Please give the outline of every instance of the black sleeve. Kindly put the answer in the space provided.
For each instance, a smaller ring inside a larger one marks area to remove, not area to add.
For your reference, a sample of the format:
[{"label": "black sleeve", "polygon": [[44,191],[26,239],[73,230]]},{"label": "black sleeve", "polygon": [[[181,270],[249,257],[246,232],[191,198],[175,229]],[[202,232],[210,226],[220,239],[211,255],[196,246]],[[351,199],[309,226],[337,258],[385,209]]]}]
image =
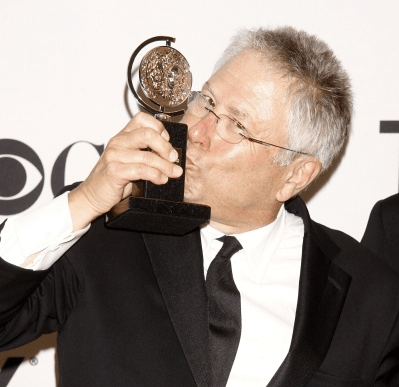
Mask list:
[{"label": "black sleeve", "polygon": [[78,278],[74,269],[67,257],[63,255],[50,269],[42,271],[33,271],[15,266],[0,259],[0,351],[18,347],[34,340],[45,333],[59,331],[69,314],[76,306],[79,294],[83,291],[82,283]]},{"label": "black sleeve", "polygon": [[[44,333],[58,331],[69,313],[76,305],[78,295],[82,289],[74,269],[65,255],[57,261],[50,269],[35,271],[21,268],[7,262],[0,258],[0,351],[20,346],[35,339]],[[79,182],[64,188],[57,196],[76,187]],[[0,226],[0,239],[2,230],[6,222],[5,220]]]},{"label": "black sleeve", "polygon": [[371,212],[365,233],[362,239],[361,243],[366,247],[372,251],[392,269],[399,275],[399,193],[376,203]]},{"label": "black sleeve", "polygon": [[399,386],[399,317],[398,315],[391,331],[390,336],[386,344],[385,351],[384,349],[385,354],[383,358],[379,367],[376,379],[373,385],[375,387],[395,387]]},{"label": "black sleeve", "polygon": [[382,221],[381,210],[382,201],[378,201],[374,206],[371,212],[365,232],[362,238],[361,243],[379,257],[382,258],[384,255],[384,249],[386,237],[384,226]]}]

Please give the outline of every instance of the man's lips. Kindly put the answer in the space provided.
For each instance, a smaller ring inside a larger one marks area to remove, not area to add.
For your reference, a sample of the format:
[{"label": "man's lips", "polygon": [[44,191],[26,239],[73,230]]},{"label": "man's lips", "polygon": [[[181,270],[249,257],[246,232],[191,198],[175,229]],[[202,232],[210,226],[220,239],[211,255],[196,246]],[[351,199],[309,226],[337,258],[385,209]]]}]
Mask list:
[{"label": "man's lips", "polygon": [[192,169],[190,168],[194,168],[196,167],[191,158],[187,156],[186,157],[186,169],[188,168]]}]

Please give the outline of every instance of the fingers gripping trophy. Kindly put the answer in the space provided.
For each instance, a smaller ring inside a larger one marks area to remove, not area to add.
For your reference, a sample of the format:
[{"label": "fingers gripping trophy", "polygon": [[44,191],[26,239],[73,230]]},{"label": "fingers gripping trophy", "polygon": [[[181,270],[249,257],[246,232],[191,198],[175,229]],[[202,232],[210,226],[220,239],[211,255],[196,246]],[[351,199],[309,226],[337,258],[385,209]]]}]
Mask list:
[{"label": "fingers gripping trophy", "polygon": [[[183,173],[178,179],[169,179],[165,185],[156,185],[149,181],[134,181],[135,188],[132,195],[115,206],[107,215],[107,226],[112,228],[177,235],[183,235],[193,230],[210,219],[210,206],[183,202],[187,137],[188,128],[186,124],[172,122],[172,117],[183,115],[185,111],[181,108],[191,94],[192,77],[188,62],[182,54],[171,46],[171,42],[175,42],[174,37],[158,36],[144,41],[133,53],[128,64],[128,85],[135,98],[142,107],[162,122],[169,134],[171,143],[178,153],[179,157],[176,163],[183,168]],[[154,48],[144,55],[139,66],[139,72],[140,86],[143,97],[138,94],[133,85],[132,72],[134,61],[141,50],[146,46],[157,41],[166,41],[166,45]]]}]

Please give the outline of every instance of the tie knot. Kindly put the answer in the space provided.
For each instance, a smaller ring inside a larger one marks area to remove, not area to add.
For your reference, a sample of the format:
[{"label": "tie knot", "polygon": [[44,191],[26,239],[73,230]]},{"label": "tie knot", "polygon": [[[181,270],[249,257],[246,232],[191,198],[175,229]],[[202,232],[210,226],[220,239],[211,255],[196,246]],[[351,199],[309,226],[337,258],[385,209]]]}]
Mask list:
[{"label": "tie knot", "polygon": [[223,245],[218,254],[224,257],[229,259],[237,252],[242,249],[242,247],[238,240],[233,236],[229,236],[225,235],[217,239],[217,240],[222,241]]}]

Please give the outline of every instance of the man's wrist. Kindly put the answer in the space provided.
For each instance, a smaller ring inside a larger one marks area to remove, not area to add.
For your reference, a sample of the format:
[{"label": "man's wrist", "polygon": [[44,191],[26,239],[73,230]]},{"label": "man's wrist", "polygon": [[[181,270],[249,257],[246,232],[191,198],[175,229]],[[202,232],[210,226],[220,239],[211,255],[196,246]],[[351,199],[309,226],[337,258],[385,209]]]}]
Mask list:
[{"label": "man's wrist", "polygon": [[72,227],[72,231],[75,232],[86,228],[95,219],[101,214],[92,209],[92,207],[89,203],[83,187],[81,185],[69,192],[68,197],[68,204],[69,208]]}]

